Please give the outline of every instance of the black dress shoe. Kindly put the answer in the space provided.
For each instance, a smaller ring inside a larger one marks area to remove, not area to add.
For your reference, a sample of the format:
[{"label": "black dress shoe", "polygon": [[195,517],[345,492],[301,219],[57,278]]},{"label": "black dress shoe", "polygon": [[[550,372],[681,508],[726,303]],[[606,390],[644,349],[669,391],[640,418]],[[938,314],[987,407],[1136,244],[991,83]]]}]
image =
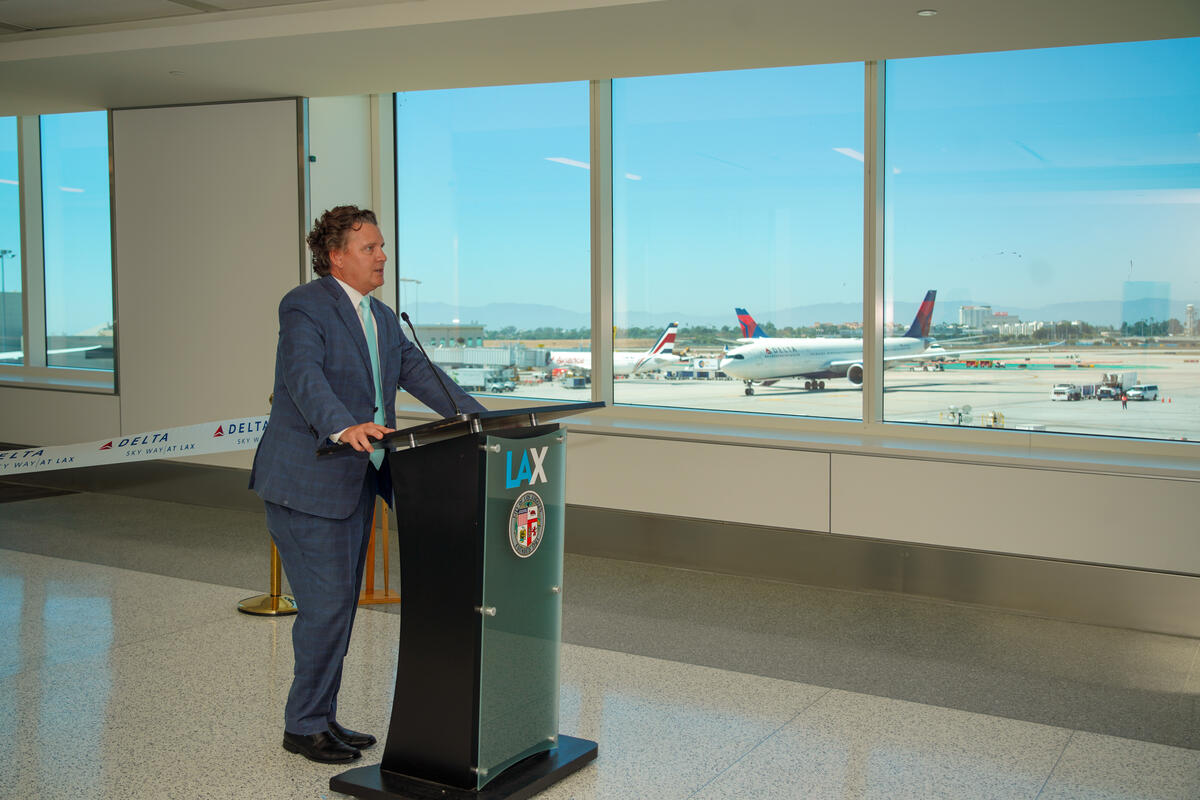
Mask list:
[{"label": "black dress shoe", "polygon": [[296,734],[285,731],[282,744],[284,749],[293,753],[298,753],[312,761],[324,763],[345,763],[361,757],[361,752],[356,748],[349,745],[329,732],[320,732],[308,735]]},{"label": "black dress shoe", "polygon": [[350,730],[343,727],[336,721],[329,721],[329,732],[342,742],[351,747],[361,749],[366,749],[376,744],[376,737],[370,734],[362,733]]}]

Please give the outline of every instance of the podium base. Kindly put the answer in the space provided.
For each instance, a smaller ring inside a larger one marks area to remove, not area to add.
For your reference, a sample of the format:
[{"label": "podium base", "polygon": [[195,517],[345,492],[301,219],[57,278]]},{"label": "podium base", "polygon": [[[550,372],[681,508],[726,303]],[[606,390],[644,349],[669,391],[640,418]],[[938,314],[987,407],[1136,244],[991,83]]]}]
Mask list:
[{"label": "podium base", "polygon": [[596,742],[559,734],[558,748],[525,759],[507,769],[481,789],[473,790],[449,786],[383,770],[378,764],[351,769],[330,779],[330,790],[369,800],[522,800],[538,793],[585,766],[597,757],[598,747]]}]

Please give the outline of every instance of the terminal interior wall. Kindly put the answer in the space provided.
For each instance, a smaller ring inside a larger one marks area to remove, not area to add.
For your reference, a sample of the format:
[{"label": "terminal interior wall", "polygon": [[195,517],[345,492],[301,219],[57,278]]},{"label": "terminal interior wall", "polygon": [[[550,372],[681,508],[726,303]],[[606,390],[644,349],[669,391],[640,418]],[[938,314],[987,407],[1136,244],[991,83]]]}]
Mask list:
[{"label": "terminal interior wall", "polygon": [[1200,574],[1200,552],[1194,532],[1200,501],[1200,483],[1185,480],[957,463],[928,458],[916,459],[591,435],[573,431],[569,439],[568,502],[585,506],[964,549],[1153,570]]},{"label": "terminal interior wall", "polygon": [[[299,182],[295,100],[117,111],[113,114],[113,144],[116,181],[114,217],[117,263],[118,344],[122,434],[268,412],[278,326],[274,308],[278,298],[298,282]],[[234,466],[249,465],[249,455],[207,457],[203,462]]]}]

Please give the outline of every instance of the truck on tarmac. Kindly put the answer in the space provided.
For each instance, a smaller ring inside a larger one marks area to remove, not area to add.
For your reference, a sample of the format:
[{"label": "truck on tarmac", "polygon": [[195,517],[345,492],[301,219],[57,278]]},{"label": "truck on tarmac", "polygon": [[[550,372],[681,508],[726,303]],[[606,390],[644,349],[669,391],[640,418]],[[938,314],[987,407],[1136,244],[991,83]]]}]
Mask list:
[{"label": "truck on tarmac", "polygon": [[488,385],[493,379],[496,370],[485,368],[457,368],[449,371],[452,379],[464,390],[470,392],[479,392],[486,391]]},{"label": "truck on tarmac", "polygon": [[1074,384],[1068,384],[1064,383],[1055,385],[1052,389],[1051,394],[1051,400],[1063,400],[1067,401],[1080,400],[1082,396],[1080,387]]},{"label": "truck on tarmac", "polygon": [[1095,395],[1096,399],[1110,399],[1117,400],[1131,387],[1137,383],[1137,371],[1103,373]]}]

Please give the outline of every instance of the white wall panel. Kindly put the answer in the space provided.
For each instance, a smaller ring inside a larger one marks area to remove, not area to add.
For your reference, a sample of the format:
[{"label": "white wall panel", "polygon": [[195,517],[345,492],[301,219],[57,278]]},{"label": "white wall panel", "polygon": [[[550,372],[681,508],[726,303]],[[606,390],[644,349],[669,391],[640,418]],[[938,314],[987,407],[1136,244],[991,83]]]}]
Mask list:
[{"label": "white wall panel", "polygon": [[841,534],[1078,561],[1200,574],[1200,482],[834,454],[831,465],[832,530]]},{"label": "white wall panel", "polygon": [[371,105],[369,95],[309,99],[309,152],[316,160],[309,163],[310,185],[310,217],[315,218],[326,209],[341,205],[372,206],[373,174],[372,169]]},{"label": "white wall panel", "polygon": [[[278,327],[276,310],[280,297],[298,282],[300,250],[297,116],[295,100],[127,110],[113,113],[113,145],[116,181],[114,206],[122,434],[268,412]],[[205,463],[247,466],[249,453],[204,459]]]},{"label": "white wall panel", "polygon": [[816,531],[828,531],[829,454],[664,440],[589,435],[574,430],[568,437],[567,501],[582,505]]},{"label": "white wall panel", "polygon": [[19,444],[52,446],[94,441],[112,437],[120,431],[119,398],[110,395],[0,387],[0,441]]}]

